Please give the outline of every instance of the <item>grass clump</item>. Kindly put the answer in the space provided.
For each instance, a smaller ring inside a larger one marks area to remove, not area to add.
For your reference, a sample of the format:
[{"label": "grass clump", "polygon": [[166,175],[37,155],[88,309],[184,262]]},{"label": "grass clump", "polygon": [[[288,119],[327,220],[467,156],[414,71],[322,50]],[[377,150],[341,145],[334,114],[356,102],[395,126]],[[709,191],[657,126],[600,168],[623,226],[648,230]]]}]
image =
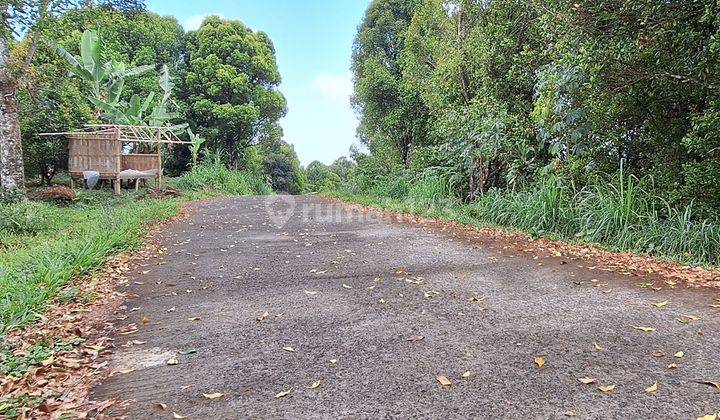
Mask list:
[{"label": "grass clump", "polygon": [[198,198],[222,195],[263,195],[270,194],[272,190],[267,180],[263,176],[243,171],[234,170],[219,162],[203,162],[181,176],[170,181],[171,186],[189,192],[192,198]]}]

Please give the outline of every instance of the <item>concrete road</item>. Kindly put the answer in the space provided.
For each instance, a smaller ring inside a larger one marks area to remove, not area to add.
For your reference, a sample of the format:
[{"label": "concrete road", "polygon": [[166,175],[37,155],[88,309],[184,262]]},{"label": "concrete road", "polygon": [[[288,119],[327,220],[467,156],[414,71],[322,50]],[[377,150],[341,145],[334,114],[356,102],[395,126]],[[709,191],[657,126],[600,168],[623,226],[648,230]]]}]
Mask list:
[{"label": "concrete road", "polygon": [[[110,365],[118,372],[95,389],[93,398],[127,401],[125,411],[118,402],[109,412],[129,418],[173,418],[173,412],[191,419],[238,418],[566,418],[616,418],[689,419],[720,410],[720,389],[696,381],[720,381],[720,310],[711,307],[717,292],[670,287],[661,280],[623,276],[587,268],[591,263],[505,250],[502,243],[475,240],[444,230],[391,220],[312,197],[236,197],[193,203],[190,218],[171,225],[162,238],[168,249],[160,258],[132,271],[127,288],[128,301],[115,323],[124,334],[117,333]],[[452,385],[442,385],[436,375],[444,375]],[[656,292],[645,281],[664,286]],[[585,385],[577,379],[587,377],[595,381]],[[598,388],[615,385],[609,393]]]}]

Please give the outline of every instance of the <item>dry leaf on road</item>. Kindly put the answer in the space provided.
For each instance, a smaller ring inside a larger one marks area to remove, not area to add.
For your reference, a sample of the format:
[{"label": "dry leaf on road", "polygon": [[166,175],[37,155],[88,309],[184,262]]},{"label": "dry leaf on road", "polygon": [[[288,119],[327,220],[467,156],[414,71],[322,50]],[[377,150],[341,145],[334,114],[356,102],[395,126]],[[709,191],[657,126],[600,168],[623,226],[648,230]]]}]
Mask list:
[{"label": "dry leaf on road", "polygon": [[537,366],[541,368],[545,365],[545,359],[539,356],[536,356],[534,360],[534,363],[538,365]]},{"label": "dry leaf on road", "polygon": [[292,388],[288,389],[290,390],[282,391],[280,392],[275,395],[275,398],[281,398],[286,396],[290,394],[292,390]]},{"label": "dry leaf on road", "polygon": [[311,389],[315,389],[319,387],[321,385],[321,381],[319,379],[308,386],[307,388]]},{"label": "dry leaf on road", "polygon": [[212,393],[208,394],[204,393],[202,394],[205,398],[213,400],[221,397],[225,395],[224,394],[219,392],[214,392],[216,393]]},{"label": "dry leaf on road", "polygon": [[645,390],[646,393],[652,393],[658,390],[658,385],[656,381],[654,384],[647,388]]},{"label": "dry leaf on road", "polygon": [[712,386],[720,390],[720,382],[716,381],[698,380],[699,381],[695,381],[698,383]]},{"label": "dry leaf on road", "polygon": [[269,312],[266,311],[261,314],[261,315],[256,318],[258,322],[259,321],[262,321],[266,319],[269,315]]},{"label": "dry leaf on road", "polygon": [[603,392],[611,392],[615,389],[615,385],[609,385],[607,386],[599,386],[598,389]]},{"label": "dry leaf on road", "polygon": [[633,324],[632,328],[645,332],[651,332],[655,331],[655,328],[647,326],[634,326]]},{"label": "dry leaf on road", "polygon": [[436,374],[436,379],[441,385],[446,386],[451,386],[451,381],[444,375],[438,374],[437,376]]},{"label": "dry leaf on road", "polygon": [[578,381],[584,384],[590,384],[596,382],[596,379],[594,378],[588,377],[584,377],[582,378],[578,378]]}]

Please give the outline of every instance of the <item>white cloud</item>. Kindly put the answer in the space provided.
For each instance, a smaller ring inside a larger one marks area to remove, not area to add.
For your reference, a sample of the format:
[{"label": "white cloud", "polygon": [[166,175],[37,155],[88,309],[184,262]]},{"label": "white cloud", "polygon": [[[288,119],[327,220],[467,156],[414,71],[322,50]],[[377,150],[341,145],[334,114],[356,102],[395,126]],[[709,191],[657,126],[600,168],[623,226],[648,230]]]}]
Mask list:
[{"label": "white cloud", "polygon": [[219,14],[210,13],[208,14],[199,14],[191,16],[183,21],[182,24],[183,28],[187,31],[193,31],[199,29],[199,28],[206,17],[213,16],[217,16],[223,19],[223,15]]},{"label": "white cloud", "polygon": [[349,99],[353,91],[352,80],[350,74],[340,75],[322,72],[316,75],[313,81],[313,87],[319,91],[326,99],[336,103],[349,104]]}]

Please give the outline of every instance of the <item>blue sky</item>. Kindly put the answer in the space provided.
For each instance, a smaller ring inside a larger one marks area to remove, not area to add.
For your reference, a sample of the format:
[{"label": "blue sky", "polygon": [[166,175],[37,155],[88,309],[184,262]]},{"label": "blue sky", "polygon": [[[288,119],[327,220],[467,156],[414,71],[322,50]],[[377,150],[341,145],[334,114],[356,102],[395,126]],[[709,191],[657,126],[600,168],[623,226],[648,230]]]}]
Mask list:
[{"label": "blue sky", "polygon": [[301,161],[305,165],[314,160],[330,163],[339,156],[347,155],[350,145],[354,143],[357,120],[350,107],[349,96],[352,91],[350,60],[352,41],[369,0],[248,0],[208,1],[146,0],[148,9],[162,15],[173,15],[188,30],[197,28],[206,15],[215,14],[227,18],[240,20],[253,29],[265,31],[274,42],[279,69],[283,79],[280,89],[287,99],[289,112],[281,122],[285,135],[285,139],[294,145]]}]

